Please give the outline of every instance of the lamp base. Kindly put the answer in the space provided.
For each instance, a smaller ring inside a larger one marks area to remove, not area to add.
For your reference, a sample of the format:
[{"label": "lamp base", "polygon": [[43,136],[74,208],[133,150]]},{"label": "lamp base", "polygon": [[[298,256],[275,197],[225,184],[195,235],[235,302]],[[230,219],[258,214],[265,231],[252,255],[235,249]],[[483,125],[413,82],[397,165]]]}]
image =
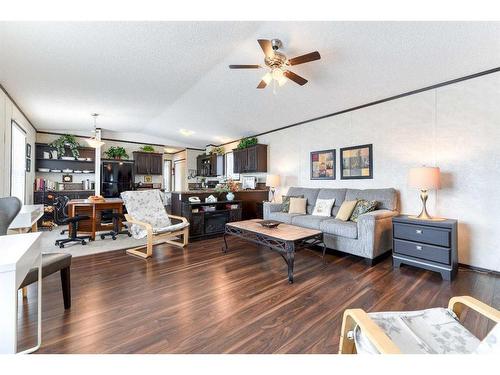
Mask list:
[{"label": "lamp base", "polygon": [[434,218],[429,215],[426,208],[426,203],[428,196],[427,190],[421,190],[420,197],[422,201],[422,208],[421,213],[417,216],[409,216],[409,218],[418,220],[429,221],[442,221],[446,219],[441,218]]}]

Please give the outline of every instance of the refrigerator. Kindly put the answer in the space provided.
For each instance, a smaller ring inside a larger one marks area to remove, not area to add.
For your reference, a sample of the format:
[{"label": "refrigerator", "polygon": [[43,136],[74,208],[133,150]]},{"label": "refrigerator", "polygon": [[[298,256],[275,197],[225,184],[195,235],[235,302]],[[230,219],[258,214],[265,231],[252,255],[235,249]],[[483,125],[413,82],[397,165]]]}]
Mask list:
[{"label": "refrigerator", "polygon": [[129,190],[134,190],[134,161],[107,160],[101,162],[101,195],[106,198],[119,197],[121,192]]}]

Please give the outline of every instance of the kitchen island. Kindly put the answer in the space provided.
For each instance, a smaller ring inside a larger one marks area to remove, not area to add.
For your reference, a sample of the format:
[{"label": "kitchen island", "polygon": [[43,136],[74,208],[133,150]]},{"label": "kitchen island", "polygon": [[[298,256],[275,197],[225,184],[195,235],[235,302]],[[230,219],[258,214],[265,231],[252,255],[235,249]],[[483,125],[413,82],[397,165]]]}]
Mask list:
[{"label": "kitchen island", "polygon": [[[234,193],[235,197],[234,200],[241,201],[242,211],[242,220],[253,219],[258,217],[258,203],[269,199],[269,193],[268,189],[254,189],[252,190],[242,190]],[[172,214],[181,216],[182,212],[182,202],[189,202],[189,197],[196,197],[200,198],[201,202],[205,202],[205,198],[211,195],[215,196],[220,201],[226,201],[226,193],[219,193],[215,192],[215,189],[202,189],[200,190],[175,191],[171,193],[171,200]]]}]

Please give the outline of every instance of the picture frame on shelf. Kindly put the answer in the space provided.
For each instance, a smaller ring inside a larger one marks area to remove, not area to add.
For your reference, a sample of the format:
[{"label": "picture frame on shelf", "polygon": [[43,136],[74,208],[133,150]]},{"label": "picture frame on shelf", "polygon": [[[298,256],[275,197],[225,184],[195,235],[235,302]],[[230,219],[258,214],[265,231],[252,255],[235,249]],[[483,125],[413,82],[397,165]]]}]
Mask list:
[{"label": "picture frame on shelf", "polygon": [[69,174],[66,174],[62,176],[62,182],[65,183],[71,183],[73,180],[73,176]]},{"label": "picture frame on shelf", "polygon": [[326,150],[314,151],[310,153],[310,180],[336,180],[336,151],[337,150],[333,149]]},{"label": "picture frame on shelf", "polygon": [[362,145],[340,148],[340,171],[342,180],[351,179],[373,179],[373,144],[365,144]]},{"label": "picture frame on shelf", "polygon": [[144,178],[144,182],[147,183],[152,183],[153,181],[152,176],[150,175],[145,175]]}]

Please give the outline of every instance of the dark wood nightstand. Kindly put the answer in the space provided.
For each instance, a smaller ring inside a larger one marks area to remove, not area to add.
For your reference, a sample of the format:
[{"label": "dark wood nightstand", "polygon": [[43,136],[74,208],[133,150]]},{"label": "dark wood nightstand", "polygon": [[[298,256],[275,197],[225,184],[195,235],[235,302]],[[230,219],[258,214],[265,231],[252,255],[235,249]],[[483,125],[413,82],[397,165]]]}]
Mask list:
[{"label": "dark wood nightstand", "polygon": [[393,263],[394,267],[398,267],[402,264],[410,265],[434,271],[439,272],[444,280],[450,280],[455,277],[458,269],[457,232],[457,221],[452,219],[436,221],[414,219],[408,216],[403,215],[393,218]]}]

